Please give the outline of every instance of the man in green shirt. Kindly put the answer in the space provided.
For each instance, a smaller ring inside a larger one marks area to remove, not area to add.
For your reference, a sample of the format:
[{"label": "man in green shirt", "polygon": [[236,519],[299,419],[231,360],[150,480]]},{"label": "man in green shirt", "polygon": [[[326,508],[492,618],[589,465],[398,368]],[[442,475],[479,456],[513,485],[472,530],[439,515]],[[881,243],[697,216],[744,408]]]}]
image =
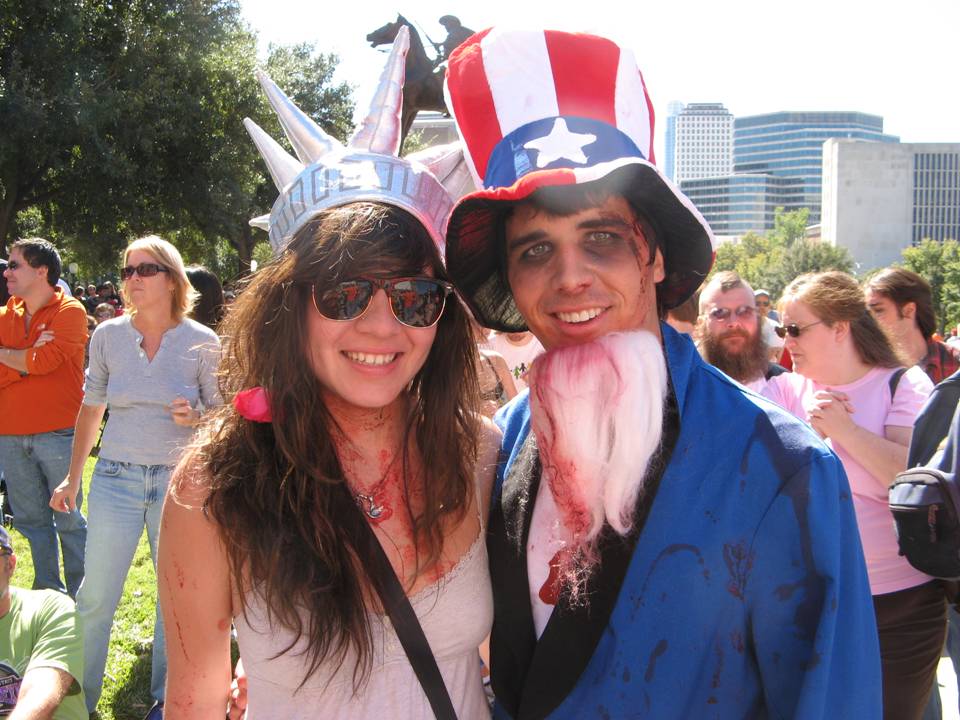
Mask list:
[{"label": "man in green shirt", "polygon": [[8,532],[0,525],[0,714],[9,713],[10,720],[36,719],[71,720],[84,720],[88,717],[79,680],[83,675],[82,636],[74,603],[67,595],[51,590],[27,590],[10,586],[17,559]]}]

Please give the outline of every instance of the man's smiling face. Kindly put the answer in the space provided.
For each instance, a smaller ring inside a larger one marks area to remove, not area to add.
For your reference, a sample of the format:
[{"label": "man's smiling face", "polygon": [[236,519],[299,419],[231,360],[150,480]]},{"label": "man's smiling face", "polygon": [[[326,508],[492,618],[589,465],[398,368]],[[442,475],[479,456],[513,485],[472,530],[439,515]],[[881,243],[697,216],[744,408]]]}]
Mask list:
[{"label": "man's smiling face", "polygon": [[664,278],[663,256],[658,249],[651,263],[648,245],[635,213],[621,196],[612,196],[595,206],[566,216],[552,215],[530,203],[519,204],[507,220],[505,227],[508,279],[517,307],[533,333],[547,349],[591,341],[610,332],[647,330],[660,337],[655,285]]}]

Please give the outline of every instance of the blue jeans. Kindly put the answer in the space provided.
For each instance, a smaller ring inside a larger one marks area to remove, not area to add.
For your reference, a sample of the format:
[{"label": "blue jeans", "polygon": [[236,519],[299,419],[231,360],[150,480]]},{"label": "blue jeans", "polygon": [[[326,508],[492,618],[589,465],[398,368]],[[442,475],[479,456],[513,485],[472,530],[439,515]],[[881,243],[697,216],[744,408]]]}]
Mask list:
[{"label": "blue jeans", "polygon": [[[55,512],[48,506],[53,491],[68,475],[74,432],[73,428],[44,433],[29,435],[0,435],[0,466],[5,476],[15,527],[30,543],[34,568],[34,589],[52,589],[68,593],[75,598],[84,575],[84,551],[87,535],[87,524],[80,510],[82,502],[82,490],[77,497],[77,508],[69,513]],[[63,555],[65,582],[61,581],[58,536]]]},{"label": "blue jeans", "polygon": [[[84,672],[83,687],[89,712],[93,712],[100,697],[113,619],[122,594],[124,583],[145,525],[155,570],[162,506],[173,467],[164,465],[147,466],[120,462],[100,457],[95,466],[88,499],[89,530],[86,559],[87,573],[77,597],[77,607],[84,629]],[[156,610],[152,655],[151,692],[155,700],[163,701],[166,675],[166,660],[163,625],[158,601]]]}]

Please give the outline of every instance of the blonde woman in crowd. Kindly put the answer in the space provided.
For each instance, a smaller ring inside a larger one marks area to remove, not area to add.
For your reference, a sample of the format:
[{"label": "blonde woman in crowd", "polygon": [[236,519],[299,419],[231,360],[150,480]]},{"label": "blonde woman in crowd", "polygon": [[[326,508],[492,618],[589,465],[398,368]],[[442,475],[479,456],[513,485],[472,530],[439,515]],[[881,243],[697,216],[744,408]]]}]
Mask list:
[{"label": "blonde woman in crowd", "polygon": [[[195,298],[179,252],[172,244],[154,235],[133,241],[123,253],[122,290],[126,314],[99,324],[91,339],[84,400],[77,420],[69,475],[52,496],[51,507],[62,512],[75,506],[85,462],[96,440],[105,411],[110,408],[88,498],[88,532],[85,557],[86,574],[76,599],[84,630],[84,688],[89,712],[93,712],[100,696],[112,624],[123,586],[144,526],[156,565],[161,510],[171,473],[200,418],[201,410],[221,403],[215,375],[219,358],[219,341],[212,331],[187,317]],[[156,703],[147,716],[150,720],[161,717],[166,671],[163,625],[158,606],[154,632],[151,691]]]}]

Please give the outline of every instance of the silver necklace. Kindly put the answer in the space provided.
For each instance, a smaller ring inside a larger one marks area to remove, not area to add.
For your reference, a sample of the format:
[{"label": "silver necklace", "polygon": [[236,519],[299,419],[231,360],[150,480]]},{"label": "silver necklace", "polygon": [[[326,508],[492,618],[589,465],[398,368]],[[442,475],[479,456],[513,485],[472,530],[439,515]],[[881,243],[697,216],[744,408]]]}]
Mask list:
[{"label": "silver necklace", "polygon": [[378,504],[374,495],[370,494],[354,493],[353,497],[357,505],[369,519],[376,521],[385,519],[384,514],[388,512],[388,508],[382,504]]}]

